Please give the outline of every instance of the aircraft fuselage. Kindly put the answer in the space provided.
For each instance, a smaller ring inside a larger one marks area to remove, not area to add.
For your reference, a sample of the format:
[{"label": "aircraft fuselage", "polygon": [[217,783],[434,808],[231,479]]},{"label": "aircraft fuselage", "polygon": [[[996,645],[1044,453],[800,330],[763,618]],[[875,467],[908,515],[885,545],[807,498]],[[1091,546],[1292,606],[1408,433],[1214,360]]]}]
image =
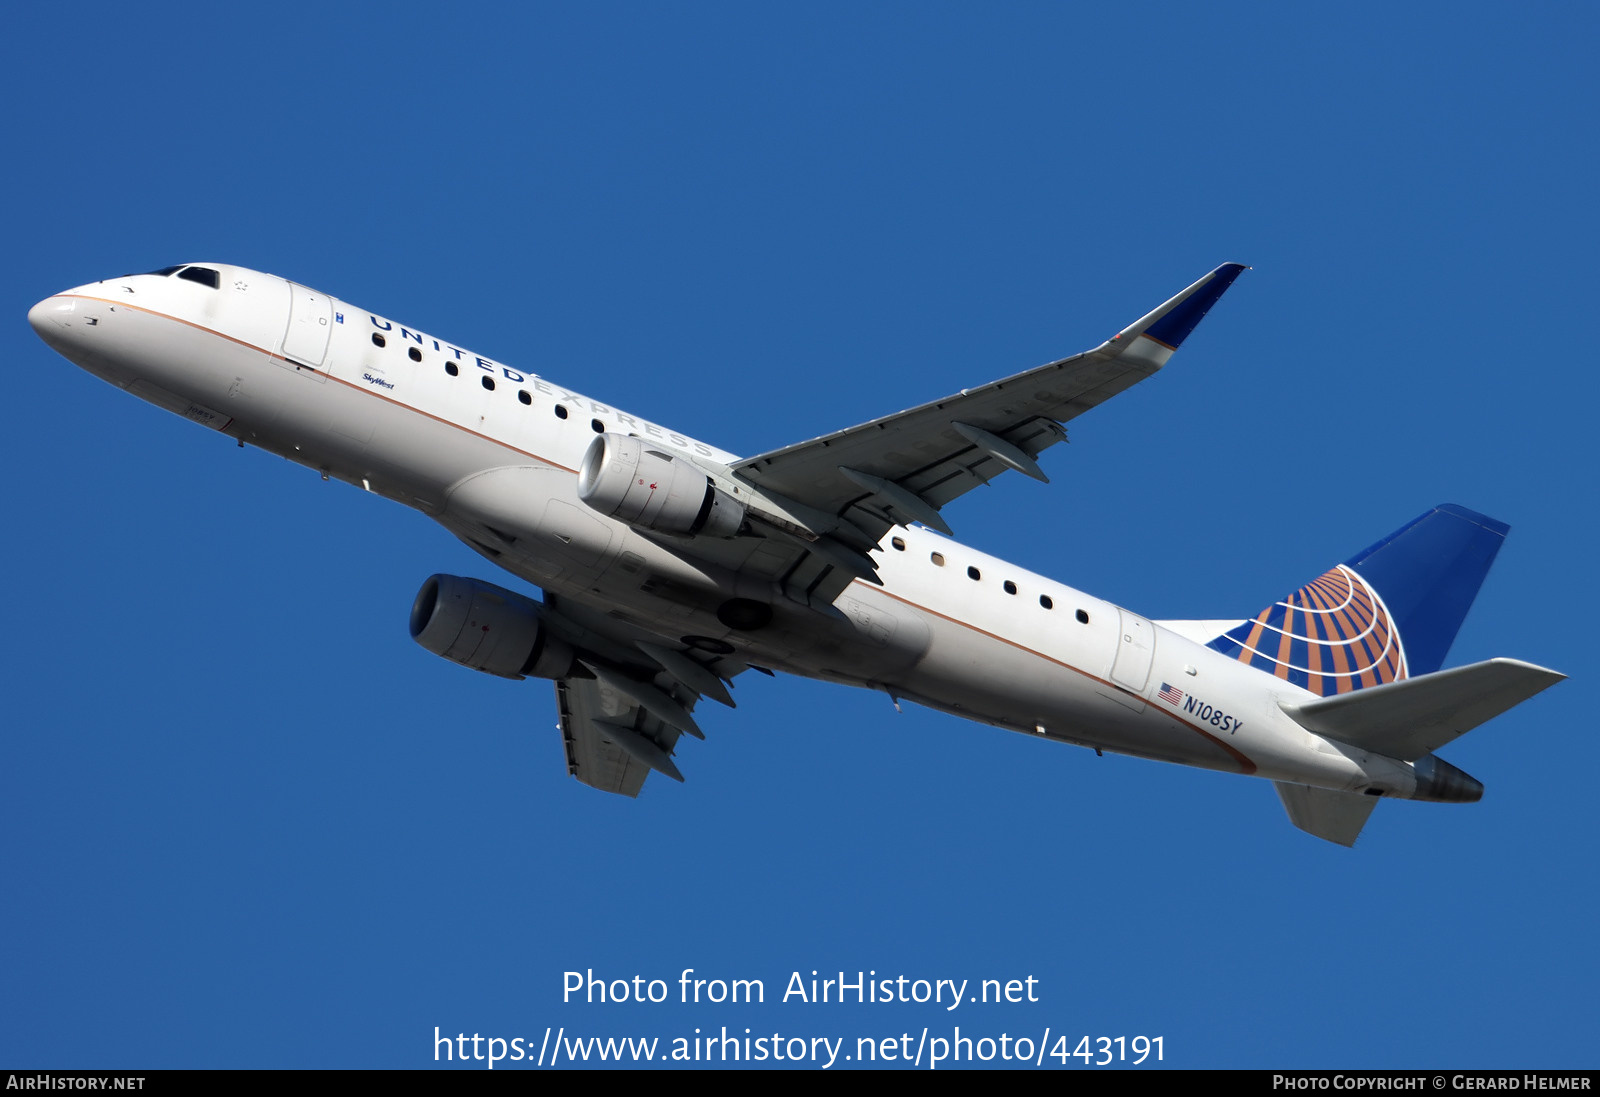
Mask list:
[{"label": "aircraft fuselage", "polygon": [[[421,511],[517,577],[670,640],[724,646],[748,663],[875,690],[1012,731],[1133,755],[1338,790],[1409,798],[1418,788],[1412,765],[1313,735],[1279,707],[1313,698],[1307,691],[1219,653],[1194,638],[916,525],[894,529],[874,551],[882,586],[857,579],[825,612],[753,587],[748,577],[687,559],[654,536],[598,514],[578,497],[575,474],[597,433],[632,434],[674,455],[728,464],[734,455],[538,376],[275,276],[224,265],[209,265],[218,285],[167,275],[139,275],[88,284],[41,301],[29,318],[49,345],[96,376],[207,427]],[[774,615],[758,628],[731,627],[719,612],[732,598],[769,603]]]}]

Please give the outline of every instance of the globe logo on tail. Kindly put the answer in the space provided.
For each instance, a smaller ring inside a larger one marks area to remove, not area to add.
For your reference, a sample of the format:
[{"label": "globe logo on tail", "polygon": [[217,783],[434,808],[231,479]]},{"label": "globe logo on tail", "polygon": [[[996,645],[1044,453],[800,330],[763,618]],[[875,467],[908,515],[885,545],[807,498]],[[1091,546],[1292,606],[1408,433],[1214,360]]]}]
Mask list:
[{"label": "globe logo on tail", "polygon": [[1407,664],[1398,631],[1377,592],[1353,569],[1340,564],[1289,596],[1210,643],[1210,647],[1319,695],[1328,696],[1407,678]]}]

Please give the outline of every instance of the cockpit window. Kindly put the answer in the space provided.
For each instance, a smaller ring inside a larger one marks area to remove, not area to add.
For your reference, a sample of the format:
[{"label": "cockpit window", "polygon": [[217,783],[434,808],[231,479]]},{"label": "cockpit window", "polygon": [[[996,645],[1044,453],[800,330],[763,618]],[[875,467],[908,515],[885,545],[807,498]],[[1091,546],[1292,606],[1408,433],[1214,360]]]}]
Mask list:
[{"label": "cockpit window", "polygon": [[184,265],[180,264],[159,269],[148,273],[158,276],[170,276],[183,268]]},{"label": "cockpit window", "polygon": [[181,279],[193,281],[214,289],[220,288],[220,275],[218,271],[208,268],[192,266],[182,269],[178,276]]}]

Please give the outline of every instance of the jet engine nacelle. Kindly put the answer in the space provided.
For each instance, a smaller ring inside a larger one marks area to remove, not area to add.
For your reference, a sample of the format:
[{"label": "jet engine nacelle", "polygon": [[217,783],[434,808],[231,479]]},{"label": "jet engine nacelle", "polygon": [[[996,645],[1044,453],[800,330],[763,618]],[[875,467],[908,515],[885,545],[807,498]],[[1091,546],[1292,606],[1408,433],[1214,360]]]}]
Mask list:
[{"label": "jet engine nacelle", "polygon": [[567,675],[574,663],[574,653],[568,644],[551,634],[539,603],[521,595],[477,579],[437,574],[426,580],[415,599],[410,616],[410,635],[426,650],[470,668],[505,678],[520,679],[530,676],[555,679]]},{"label": "jet engine nacelle", "polygon": [[577,487],[579,499],[599,513],[638,528],[676,535],[701,535],[726,538],[737,535],[745,517],[745,505],[717,488],[711,478],[691,462],[648,447],[639,438],[607,433],[593,440],[581,463]]}]

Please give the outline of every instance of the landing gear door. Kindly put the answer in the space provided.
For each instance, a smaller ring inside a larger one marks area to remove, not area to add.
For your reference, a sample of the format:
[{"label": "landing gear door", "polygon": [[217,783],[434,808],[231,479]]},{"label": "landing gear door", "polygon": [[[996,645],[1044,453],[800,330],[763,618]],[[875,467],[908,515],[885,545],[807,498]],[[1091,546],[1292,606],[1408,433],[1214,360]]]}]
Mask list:
[{"label": "landing gear door", "polygon": [[297,284],[290,283],[291,305],[288,325],[284,339],[283,353],[289,365],[298,371],[312,374],[320,381],[326,379],[325,366],[332,325],[332,307],[330,298]]},{"label": "landing gear door", "polygon": [[1114,683],[1128,690],[1142,695],[1146,689],[1153,657],[1154,630],[1150,621],[1119,608],[1120,624],[1117,648],[1111,675]]}]

